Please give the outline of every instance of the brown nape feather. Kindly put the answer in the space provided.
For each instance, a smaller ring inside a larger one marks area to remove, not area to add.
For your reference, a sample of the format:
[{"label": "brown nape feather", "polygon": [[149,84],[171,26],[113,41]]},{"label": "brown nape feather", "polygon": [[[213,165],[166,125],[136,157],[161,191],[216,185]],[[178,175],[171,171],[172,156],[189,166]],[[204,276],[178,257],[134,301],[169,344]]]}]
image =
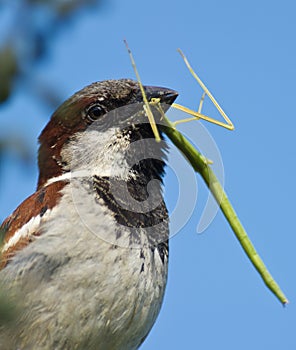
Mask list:
[{"label": "brown nape feather", "polygon": [[[66,181],[61,181],[50,184],[46,187],[42,188],[30,196],[24,201],[19,206],[2,224],[0,228],[4,230],[4,237],[2,249],[4,248],[5,244],[9,242],[17,231],[21,229],[25,224],[29,222],[31,218],[39,216],[42,217],[46,211],[52,209],[59,201],[62,195],[60,192],[68,182]],[[41,232],[37,230],[26,236],[20,237],[20,239],[7,249],[1,252],[0,261],[0,270],[6,266],[11,258],[15,255],[16,251],[21,249],[33,241],[35,236],[39,236]]]},{"label": "brown nape feather", "polygon": [[77,124],[74,129],[70,129],[59,123],[58,124],[56,120],[52,119],[47,125],[42,132],[39,138],[40,146],[38,155],[39,177],[38,181],[37,190],[38,190],[51,178],[59,176],[63,173],[63,163],[61,157],[61,150],[63,146],[67,143],[69,139],[73,134],[73,132],[77,132],[85,130],[87,126],[86,124]]}]

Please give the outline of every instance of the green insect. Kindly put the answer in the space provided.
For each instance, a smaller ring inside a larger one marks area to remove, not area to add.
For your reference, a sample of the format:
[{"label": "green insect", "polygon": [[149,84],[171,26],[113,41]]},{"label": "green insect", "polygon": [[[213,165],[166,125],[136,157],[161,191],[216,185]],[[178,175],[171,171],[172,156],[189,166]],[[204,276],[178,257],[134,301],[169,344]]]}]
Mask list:
[{"label": "green insect", "polygon": [[[192,145],[176,128],[176,124],[202,119],[230,130],[234,130],[234,125],[205,85],[194,71],[187,59],[180,49],[178,50],[191,74],[197,81],[204,91],[200,101],[199,107],[197,112],[176,103],[172,104],[173,107],[193,116],[192,118],[183,119],[172,123],[166,116],[161,108],[160,101],[156,99],[148,102],[132,53],[126,41],[124,41],[127,48],[136,77],[142,92],[144,104],[144,110],[150,122],[156,141],[160,141],[159,133],[151,109],[151,104],[159,109],[163,117],[162,119],[167,126],[165,133],[179,150],[183,153],[195,171],[200,174],[216,200],[239,242],[248,257],[255,268],[261,276],[266,285],[279,300],[284,305],[288,304],[288,300],[280,288],[267,269],[264,263],[255,249],[230,202],[224,190],[210,166],[211,162],[196,149]],[[206,95],[208,96],[220,114],[223,118],[225,123],[202,114],[202,107],[204,99]]]}]

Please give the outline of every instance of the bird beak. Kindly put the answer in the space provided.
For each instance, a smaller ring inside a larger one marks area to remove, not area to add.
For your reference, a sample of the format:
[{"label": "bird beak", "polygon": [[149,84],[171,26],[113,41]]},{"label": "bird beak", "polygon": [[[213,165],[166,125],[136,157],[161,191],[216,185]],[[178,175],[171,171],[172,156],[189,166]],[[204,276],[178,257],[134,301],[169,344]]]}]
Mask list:
[{"label": "bird beak", "polygon": [[178,95],[178,93],[176,91],[169,89],[161,87],[148,86],[144,86],[144,88],[148,101],[151,101],[151,99],[156,98],[160,99],[160,103],[170,105],[174,102]]}]

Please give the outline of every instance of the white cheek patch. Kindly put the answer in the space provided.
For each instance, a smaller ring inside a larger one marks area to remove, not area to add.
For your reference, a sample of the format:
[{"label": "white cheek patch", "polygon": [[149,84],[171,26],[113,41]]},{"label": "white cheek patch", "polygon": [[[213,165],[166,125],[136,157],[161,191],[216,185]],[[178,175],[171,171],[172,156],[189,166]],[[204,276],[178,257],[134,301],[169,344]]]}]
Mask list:
[{"label": "white cheek patch", "polygon": [[129,167],[125,159],[125,153],[130,145],[130,135],[121,135],[116,128],[111,128],[103,132],[94,129],[85,131],[76,135],[75,139],[71,140],[62,150],[61,155],[63,159],[67,164],[67,168],[68,172],[50,180],[45,184],[48,185],[54,182],[62,180],[69,180],[73,178],[99,176],[104,176],[108,177],[113,176],[117,176],[123,178],[129,177]]},{"label": "white cheek patch", "polygon": [[38,230],[39,229],[42,222],[47,220],[52,210],[48,209],[44,214],[42,217],[40,215],[33,217],[25,224],[18,230],[17,230],[11,238],[6,242],[2,248],[2,249],[1,253],[5,253],[6,251],[14,246],[16,246],[21,239],[27,238],[33,236]]}]

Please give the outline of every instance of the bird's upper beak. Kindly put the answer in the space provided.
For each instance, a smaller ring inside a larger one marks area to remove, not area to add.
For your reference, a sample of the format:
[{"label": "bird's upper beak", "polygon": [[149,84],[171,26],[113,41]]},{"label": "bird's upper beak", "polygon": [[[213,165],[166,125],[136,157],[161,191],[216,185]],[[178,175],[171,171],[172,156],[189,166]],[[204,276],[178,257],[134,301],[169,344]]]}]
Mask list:
[{"label": "bird's upper beak", "polygon": [[158,98],[160,99],[160,103],[170,105],[174,102],[178,95],[179,94],[175,91],[167,88],[151,86],[144,86],[145,93],[148,100],[149,101],[154,98]]}]

